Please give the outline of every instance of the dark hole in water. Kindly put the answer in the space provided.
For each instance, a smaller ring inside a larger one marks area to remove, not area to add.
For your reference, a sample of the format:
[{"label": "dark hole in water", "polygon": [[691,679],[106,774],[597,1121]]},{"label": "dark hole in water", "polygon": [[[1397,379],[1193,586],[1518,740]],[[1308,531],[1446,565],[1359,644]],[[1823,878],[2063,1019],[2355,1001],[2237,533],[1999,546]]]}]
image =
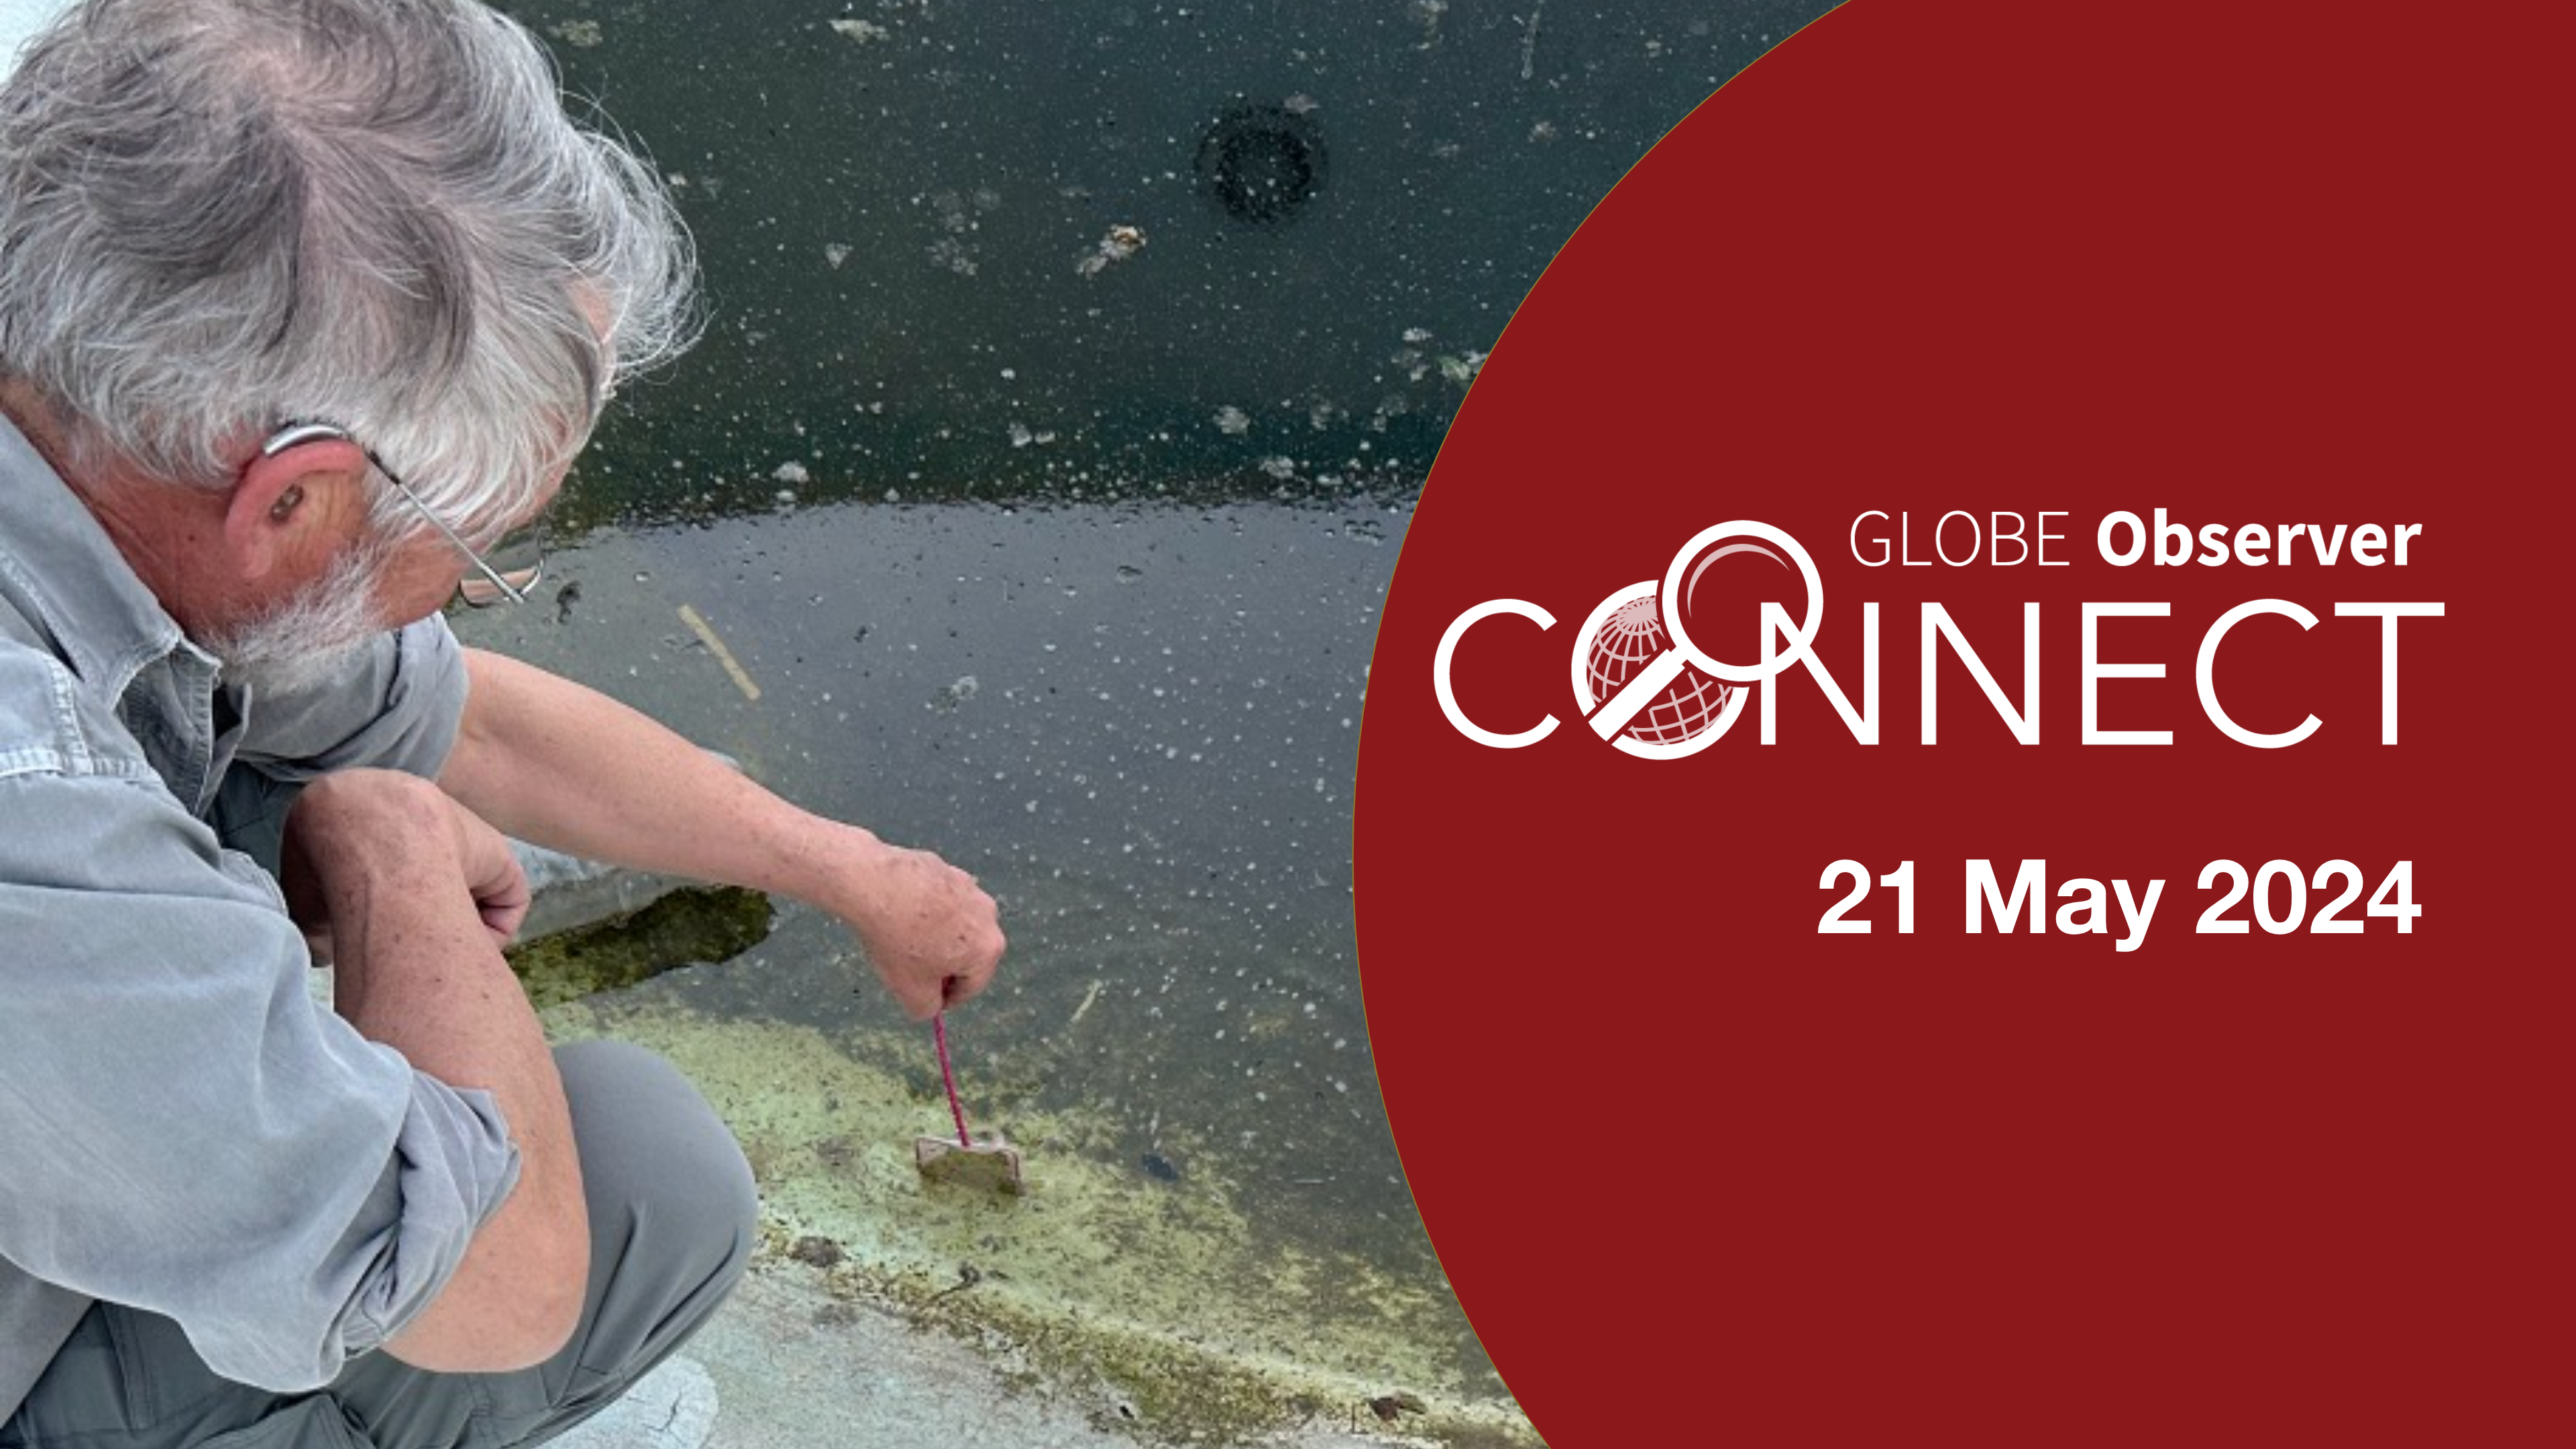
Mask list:
[{"label": "dark hole in water", "polygon": [[1222,113],[1201,138],[1195,163],[1203,185],[1228,214],[1252,226],[1274,227],[1286,224],[1323,188],[1327,173],[1327,154],[1321,131],[1308,115],[1277,104],[1239,105]]}]

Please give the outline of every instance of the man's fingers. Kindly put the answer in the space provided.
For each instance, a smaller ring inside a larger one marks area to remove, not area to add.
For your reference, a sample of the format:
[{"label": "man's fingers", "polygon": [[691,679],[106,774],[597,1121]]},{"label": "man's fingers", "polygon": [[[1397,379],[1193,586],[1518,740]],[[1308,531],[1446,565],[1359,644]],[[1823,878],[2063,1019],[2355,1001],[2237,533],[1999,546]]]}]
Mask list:
[{"label": "man's fingers", "polygon": [[462,879],[486,928],[503,947],[513,941],[531,906],[532,892],[515,852],[500,833],[465,806],[449,797],[456,856]]},{"label": "man's fingers", "polygon": [[916,987],[907,985],[894,991],[899,1003],[909,1017],[915,1021],[928,1020],[944,1007],[944,999],[936,986]]},{"label": "man's fingers", "polygon": [[513,902],[478,901],[478,907],[486,927],[494,936],[498,944],[505,947],[514,942],[530,908],[530,902],[523,895]]},{"label": "man's fingers", "polygon": [[923,1020],[950,1005],[961,1003],[983,992],[995,974],[1001,947],[996,930],[992,940],[963,943],[936,956],[885,965],[880,972],[893,995],[914,1020]]},{"label": "man's fingers", "polygon": [[971,962],[962,970],[951,973],[942,983],[943,1000],[951,1004],[961,1002],[980,994],[990,983],[996,974],[1004,943],[997,928],[993,929],[988,941],[978,943],[971,951]]}]

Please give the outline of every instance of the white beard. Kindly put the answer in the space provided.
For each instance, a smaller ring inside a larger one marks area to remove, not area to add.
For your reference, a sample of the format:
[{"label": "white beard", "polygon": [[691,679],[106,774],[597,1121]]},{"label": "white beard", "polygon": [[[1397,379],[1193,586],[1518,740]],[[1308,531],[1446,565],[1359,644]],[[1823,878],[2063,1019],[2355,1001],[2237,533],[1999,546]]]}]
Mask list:
[{"label": "white beard", "polygon": [[349,550],[319,579],[266,610],[197,642],[220,661],[225,682],[247,686],[258,696],[297,691],[320,684],[343,670],[357,653],[391,627],[379,614],[373,595],[373,583],[387,561],[384,551],[371,545]]}]

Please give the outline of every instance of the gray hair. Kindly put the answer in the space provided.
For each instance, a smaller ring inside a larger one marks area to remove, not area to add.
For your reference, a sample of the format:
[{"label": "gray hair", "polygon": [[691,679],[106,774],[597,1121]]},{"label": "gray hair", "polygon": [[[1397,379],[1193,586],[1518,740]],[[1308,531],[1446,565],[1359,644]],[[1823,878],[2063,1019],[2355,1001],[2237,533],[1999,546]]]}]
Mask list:
[{"label": "gray hair", "polygon": [[[245,448],[286,421],[332,421],[369,444],[453,527],[487,529],[530,508],[547,477],[578,451],[616,380],[674,355],[694,340],[693,247],[655,171],[622,144],[569,119],[551,59],[520,25],[471,0],[89,0],[40,34],[0,92],[0,372],[29,382],[60,415],[76,471],[116,463],[172,485],[229,486]],[[419,526],[417,517],[386,489],[375,515],[390,532]]]}]

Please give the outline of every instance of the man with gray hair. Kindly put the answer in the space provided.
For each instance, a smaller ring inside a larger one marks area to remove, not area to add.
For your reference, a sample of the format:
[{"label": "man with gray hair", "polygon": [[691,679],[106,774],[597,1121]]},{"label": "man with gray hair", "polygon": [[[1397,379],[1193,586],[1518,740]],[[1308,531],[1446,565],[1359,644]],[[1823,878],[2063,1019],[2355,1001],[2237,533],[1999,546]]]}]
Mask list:
[{"label": "man with gray hair", "polygon": [[[960,870],[783,803],[638,714],[536,669],[458,647],[439,611],[460,585],[516,596],[503,538],[543,514],[619,379],[687,344],[692,254],[654,174],[625,150],[567,120],[551,66],[523,29],[471,0],[88,0],[37,36],[0,92],[0,1377],[0,1449],[492,1445],[540,1442],[606,1404],[705,1320],[744,1267],[756,1203],[743,1157],[703,1099],[658,1058],[613,1042],[550,1049],[499,952],[528,903],[502,832],[588,856],[788,894],[847,920],[896,1000],[917,1017],[982,990],[1003,948],[992,901]],[[334,1010],[307,995],[308,938],[327,940],[338,983]]]}]

